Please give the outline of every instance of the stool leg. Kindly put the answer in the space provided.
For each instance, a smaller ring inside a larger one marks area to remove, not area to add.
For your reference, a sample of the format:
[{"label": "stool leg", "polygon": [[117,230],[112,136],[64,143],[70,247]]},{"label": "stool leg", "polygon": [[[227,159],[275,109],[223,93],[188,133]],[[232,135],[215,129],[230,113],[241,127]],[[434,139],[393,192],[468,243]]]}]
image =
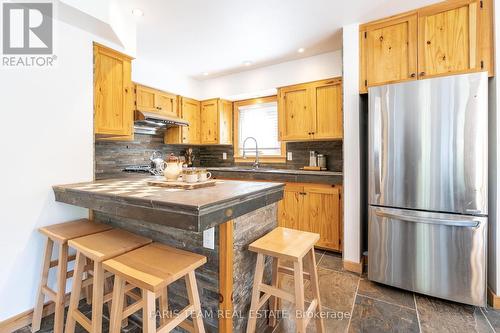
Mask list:
[{"label": "stool leg", "polygon": [[155,313],[156,307],[156,300],[155,293],[148,290],[142,290],[143,300],[144,303],[143,308],[143,333],[156,333],[156,317]]},{"label": "stool leg", "polygon": [[57,269],[57,288],[55,304],[54,331],[54,333],[62,333],[64,328],[64,315],[65,301],[66,287],[67,273],[68,251],[68,244],[61,244],[59,247],[59,257]]},{"label": "stool leg", "polygon": [[202,317],[202,313],[199,295],[197,285],[196,279],[194,271],[190,271],[185,277],[189,300],[190,304],[194,305],[195,314],[192,316],[194,329],[195,333],[205,333],[205,331]]},{"label": "stool leg", "polygon": [[102,331],[103,300],[104,286],[104,270],[101,262],[94,261],[93,291],[92,310],[92,333],[101,333]]},{"label": "stool leg", "polygon": [[264,255],[258,252],[256,266],[254,276],[251,305],[249,315],[246,333],[254,333],[256,329],[256,311],[258,310],[258,306],[260,298],[260,286],[262,282],[264,269]]},{"label": "stool leg", "polygon": [[[277,318],[276,318],[278,310],[278,298],[274,296],[272,296],[269,303],[270,309],[269,326],[274,327],[276,326]],[[279,285],[278,276],[279,258],[273,258],[272,280],[272,281],[271,285],[274,287],[279,288],[278,283]]]},{"label": "stool leg", "polygon": [[294,273],[295,295],[295,301],[296,329],[297,333],[305,333],[306,326],[305,328],[304,308],[305,304],[304,293],[303,267],[303,266],[302,258],[294,262]]},{"label": "stool leg", "polygon": [[166,286],[159,297],[159,301],[160,321],[160,327],[166,323],[169,318],[167,317],[168,313],[168,290]]},{"label": "stool leg", "polygon": [[[89,285],[85,287],[85,296],[87,304],[90,305],[92,304],[92,287],[93,286]],[[91,264],[91,260],[88,258],[85,259],[86,265],[90,265]],[[90,276],[90,275],[87,271],[85,274],[85,279],[89,278]]]},{"label": "stool leg", "polygon": [[74,311],[78,310],[78,305],[80,297],[82,280],[83,278],[83,273],[86,257],[79,252],[77,252],[74,270],[72,290],[70,299],[70,303],[67,316],[66,327],[65,333],[75,333],[75,326],[76,322],[73,316]]},{"label": "stool leg", "polygon": [[112,301],[110,316],[110,333],[120,333],[121,324],[123,313],[123,309],[125,294],[124,295],[125,280],[115,274],[115,279],[114,283]]},{"label": "stool leg", "polygon": [[316,312],[321,315],[315,318],[316,328],[316,332],[324,333],[325,331],[324,321],[322,317],[321,318],[322,308],[320,299],[319,282],[315,257],[315,253],[314,248],[308,253],[309,270],[311,281],[312,286],[313,296],[317,301],[317,310]]},{"label": "stool leg", "polygon": [[[108,293],[112,293],[114,289],[113,288],[113,280],[112,282],[113,277],[111,276],[109,277],[104,279],[104,291],[103,295],[107,295]],[[111,316],[111,312],[113,300],[112,298],[110,301],[106,303],[109,315]]]},{"label": "stool leg", "polygon": [[34,310],[32,321],[32,332],[37,332],[40,328],[43,308],[45,297],[42,288],[47,285],[48,276],[49,272],[53,248],[53,241],[49,238],[47,238],[46,243],[43,262],[42,265],[40,282],[39,287],[37,293],[37,298]]}]

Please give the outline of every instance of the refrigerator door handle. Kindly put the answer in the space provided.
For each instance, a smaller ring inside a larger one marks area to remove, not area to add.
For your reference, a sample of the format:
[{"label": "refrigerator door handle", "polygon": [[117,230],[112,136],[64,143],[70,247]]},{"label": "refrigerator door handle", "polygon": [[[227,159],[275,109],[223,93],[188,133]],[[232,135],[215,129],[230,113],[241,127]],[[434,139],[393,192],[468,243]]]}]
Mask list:
[{"label": "refrigerator door handle", "polygon": [[481,222],[473,219],[467,220],[458,220],[439,218],[435,218],[411,216],[403,214],[385,212],[381,210],[376,210],[375,212],[377,216],[396,219],[404,221],[419,223],[433,224],[451,226],[460,227],[464,227],[477,228]]},{"label": "refrigerator door handle", "polygon": [[380,189],[382,176],[381,155],[381,151],[383,143],[382,120],[381,121],[382,115],[382,111],[380,106],[378,106],[376,111],[374,115],[374,131],[377,135],[373,143],[374,163],[374,180],[375,194],[380,196],[381,192]]}]

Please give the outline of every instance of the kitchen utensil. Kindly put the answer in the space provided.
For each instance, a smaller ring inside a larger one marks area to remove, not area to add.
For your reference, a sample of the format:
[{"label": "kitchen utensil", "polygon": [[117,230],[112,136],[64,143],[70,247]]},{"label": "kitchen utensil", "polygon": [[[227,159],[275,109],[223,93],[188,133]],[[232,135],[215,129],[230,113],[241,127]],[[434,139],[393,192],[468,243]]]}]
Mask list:
[{"label": "kitchen utensil", "polygon": [[310,151],[310,153],[309,166],[313,167],[317,166],[317,156],[315,151]]},{"label": "kitchen utensil", "polygon": [[161,175],[165,167],[165,162],[162,157],[160,152],[159,151],[155,151],[150,157],[151,172],[156,175]]},{"label": "kitchen utensil", "polygon": [[192,148],[188,148],[186,151],[185,156],[186,161],[185,161],[188,167],[192,167],[193,166],[193,162],[195,158],[195,155],[193,154],[193,150]]},{"label": "kitchen utensil", "polygon": [[172,153],[168,156],[167,160],[166,165],[163,171],[165,177],[167,181],[177,181],[182,171],[182,162],[179,162],[179,159]]},{"label": "kitchen utensil", "polygon": [[198,180],[201,182],[206,181],[212,177],[212,174],[204,169],[200,169],[199,171],[198,169]]},{"label": "kitchen utensil", "polygon": [[195,169],[184,169],[183,172],[183,181],[189,183],[194,183],[198,182],[198,171]]},{"label": "kitchen utensil", "polygon": [[318,154],[317,156],[318,166],[322,169],[326,169],[327,167],[327,156],[323,154]]}]

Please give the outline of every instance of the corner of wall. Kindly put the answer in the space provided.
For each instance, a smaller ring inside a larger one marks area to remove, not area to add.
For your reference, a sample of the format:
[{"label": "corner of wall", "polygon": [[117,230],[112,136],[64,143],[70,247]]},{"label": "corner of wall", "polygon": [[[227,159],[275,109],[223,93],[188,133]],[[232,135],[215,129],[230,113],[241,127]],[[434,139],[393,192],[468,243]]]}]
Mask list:
[{"label": "corner of wall", "polygon": [[361,233],[361,216],[360,197],[359,193],[361,189],[360,150],[360,113],[359,78],[359,24],[352,24],[343,27],[342,31],[343,37],[343,52],[342,56],[343,74],[344,127],[344,240],[343,259],[352,262],[359,263],[361,259],[362,236]]}]

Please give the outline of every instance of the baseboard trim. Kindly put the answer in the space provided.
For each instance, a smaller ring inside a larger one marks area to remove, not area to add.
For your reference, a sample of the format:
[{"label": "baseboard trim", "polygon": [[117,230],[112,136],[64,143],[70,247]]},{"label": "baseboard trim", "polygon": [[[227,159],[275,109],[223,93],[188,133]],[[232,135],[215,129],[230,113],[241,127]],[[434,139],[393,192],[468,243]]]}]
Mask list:
[{"label": "baseboard trim", "polygon": [[488,286],[488,291],[487,295],[488,301],[488,305],[489,305],[495,309],[500,309],[500,296],[496,295]]},{"label": "baseboard trim", "polygon": [[[4,332],[7,333],[12,332],[19,329],[31,324],[33,315],[34,309],[31,309],[26,311],[5,320],[0,322],[0,332]],[[53,314],[55,310],[55,306],[54,302],[50,301],[46,303],[45,302],[42,313],[42,318]],[[69,306],[70,292],[65,297],[65,306]]]},{"label": "baseboard trim", "polygon": [[345,260],[343,260],[343,267],[345,270],[359,274],[362,274],[363,272],[363,260],[359,260],[361,261],[359,263]]}]

